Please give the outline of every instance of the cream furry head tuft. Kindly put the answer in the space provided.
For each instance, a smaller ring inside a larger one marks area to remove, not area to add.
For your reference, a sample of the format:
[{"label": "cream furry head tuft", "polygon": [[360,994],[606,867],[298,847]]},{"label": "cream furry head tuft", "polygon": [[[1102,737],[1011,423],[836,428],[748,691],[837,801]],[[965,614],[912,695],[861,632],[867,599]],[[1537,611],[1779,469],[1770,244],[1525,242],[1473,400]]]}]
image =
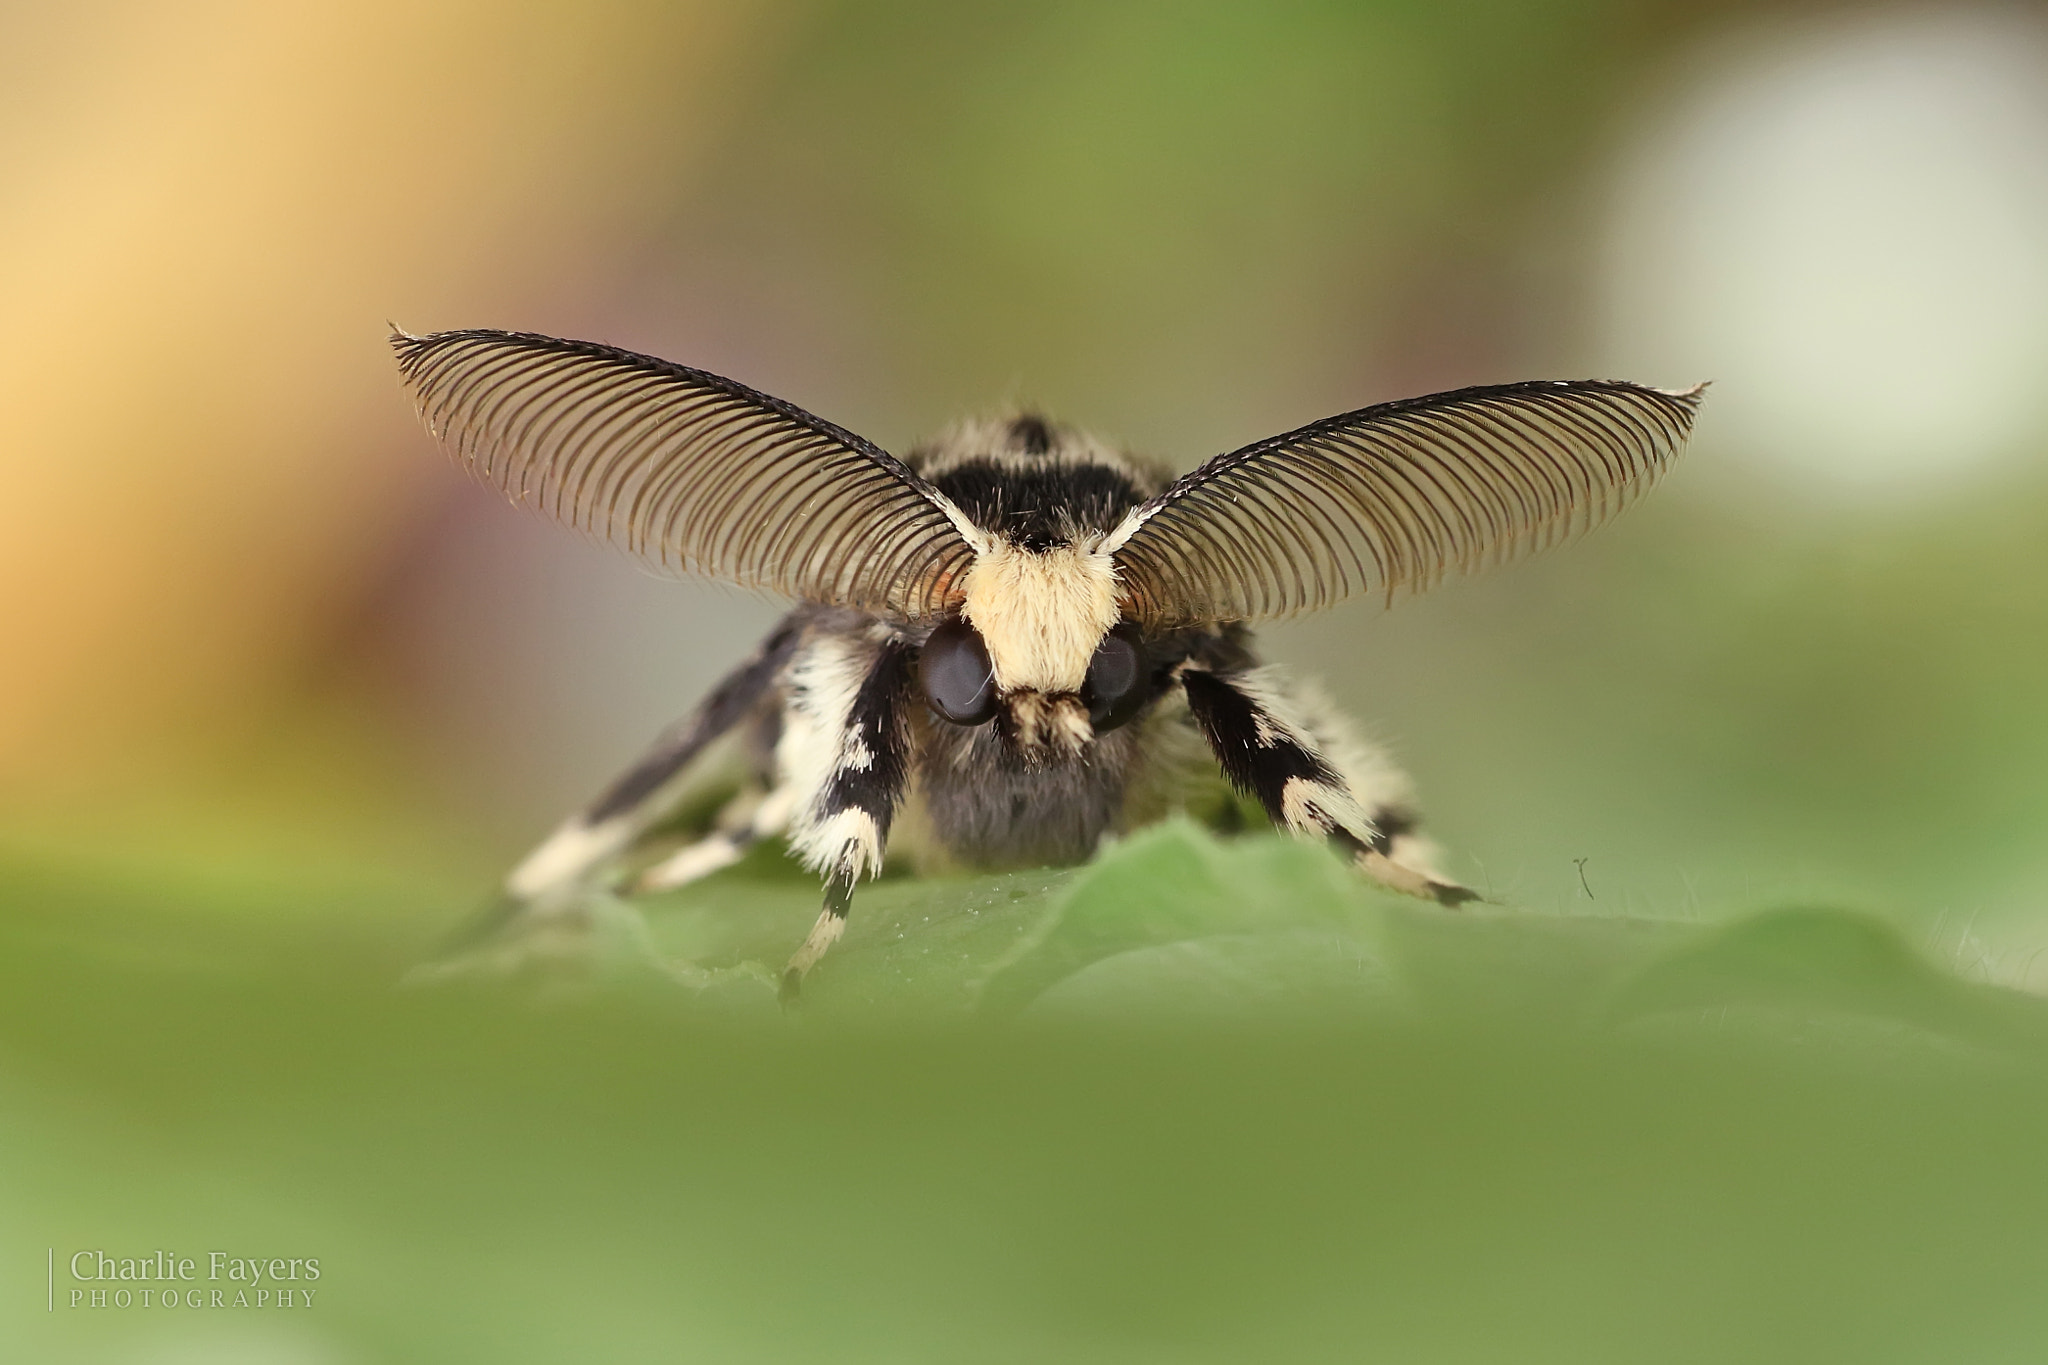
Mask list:
[{"label": "cream furry head tuft", "polygon": [[966,575],[963,614],[980,635],[989,652],[997,685],[1002,691],[1079,692],[1095,649],[1119,618],[1115,569],[1109,556],[1096,549],[1092,540],[1034,551],[1000,540],[978,555]]}]

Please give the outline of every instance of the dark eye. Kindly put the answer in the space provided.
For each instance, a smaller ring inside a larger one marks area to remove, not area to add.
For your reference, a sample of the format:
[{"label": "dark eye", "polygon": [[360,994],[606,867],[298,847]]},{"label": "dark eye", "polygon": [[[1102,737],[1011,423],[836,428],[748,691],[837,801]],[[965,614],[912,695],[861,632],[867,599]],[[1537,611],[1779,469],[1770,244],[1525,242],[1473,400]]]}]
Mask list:
[{"label": "dark eye", "polygon": [[1149,663],[1138,627],[1128,622],[1117,625],[1101,642],[1090,661],[1083,693],[1094,730],[1099,733],[1115,729],[1132,720],[1150,697]]},{"label": "dark eye", "polygon": [[945,719],[963,726],[978,726],[991,720],[997,711],[996,689],[989,654],[977,632],[963,621],[952,621],[936,627],[922,648],[919,671],[923,689],[932,709]]}]

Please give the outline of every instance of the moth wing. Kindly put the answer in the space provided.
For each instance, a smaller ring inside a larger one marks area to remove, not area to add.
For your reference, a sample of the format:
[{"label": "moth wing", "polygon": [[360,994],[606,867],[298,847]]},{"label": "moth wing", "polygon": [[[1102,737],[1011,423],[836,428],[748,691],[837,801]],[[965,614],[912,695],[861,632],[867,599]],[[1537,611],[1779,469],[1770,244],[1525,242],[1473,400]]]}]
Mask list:
[{"label": "moth wing", "polygon": [[944,611],[973,556],[972,527],[949,500],[897,459],[866,440],[794,406],[723,377],[605,345],[516,332],[468,330],[392,338],[400,368],[429,430],[462,466],[515,502],[626,550],[665,573],[708,577],[822,603],[917,620]]},{"label": "moth wing", "polygon": [[1152,626],[1281,617],[1324,607],[1360,591],[1421,590],[1451,571],[1479,568],[1568,539],[1612,517],[1651,485],[1683,446],[1704,388],[1675,393],[1617,381],[1542,381],[1472,388],[1384,404],[1335,416],[1211,459],[1132,512],[1101,547],[1113,555],[1126,612]]}]

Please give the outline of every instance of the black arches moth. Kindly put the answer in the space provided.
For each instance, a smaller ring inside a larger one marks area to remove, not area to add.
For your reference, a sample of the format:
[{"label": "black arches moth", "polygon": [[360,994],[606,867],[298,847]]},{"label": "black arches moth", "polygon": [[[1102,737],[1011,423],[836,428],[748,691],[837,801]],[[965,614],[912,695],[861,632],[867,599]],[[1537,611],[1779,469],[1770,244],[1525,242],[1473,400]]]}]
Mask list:
[{"label": "black arches moth", "polygon": [[[754,840],[779,836],[824,882],[823,910],[784,973],[787,996],[841,933],[858,880],[879,870],[897,811],[918,800],[936,838],[961,861],[991,864],[1082,861],[1104,835],[1138,820],[1137,779],[1177,735],[1198,735],[1227,779],[1293,834],[1331,841],[1372,879],[1450,905],[1475,895],[1442,874],[1418,826],[1406,776],[1314,694],[1257,663],[1248,624],[1316,610],[1358,593],[1397,594],[1568,539],[1608,519],[1651,486],[1684,445],[1701,396],[1615,381],[1541,381],[1462,389],[1343,413],[1216,457],[1180,477],[1033,413],[963,423],[904,459],[790,404],[714,374],[604,345],[508,331],[468,330],[391,339],[428,430],[476,477],[521,503],[674,574],[704,576],[793,598],[796,604],[757,651],[611,788],[542,843],[506,880],[511,915],[545,915],[593,887],[629,878],[643,889],[680,885],[735,861]],[[758,793],[699,842],[637,871],[630,855],[670,812],[693,761],[719,736],[741,725],[759,730]]]}]

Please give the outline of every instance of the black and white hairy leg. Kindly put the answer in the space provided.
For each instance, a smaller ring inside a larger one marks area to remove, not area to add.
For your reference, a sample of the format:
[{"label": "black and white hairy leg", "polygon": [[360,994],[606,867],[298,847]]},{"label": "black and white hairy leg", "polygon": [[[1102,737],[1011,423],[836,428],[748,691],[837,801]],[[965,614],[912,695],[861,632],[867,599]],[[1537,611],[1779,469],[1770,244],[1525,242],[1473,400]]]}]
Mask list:
[{"label": "black and white hairy leg", "polygon": [[[796,600],[762,645],[639,762],[512,870],[493,929],[570,915],[594,892],[678,887],[737,861],[754,842],[776,837],[823,881],[822,912],[782,974],[786,999],[843,932],[857,883],[879,872],[899,815],[953,864],[992,867],[1082,862],[1106,838],[1169,813],[1205,768],[1259,803],[1278,828],[1332,845],[1372,880],[1450,906],[1476,895],[1441,871],[1402,772],[1316,693],[1257,661],[1249,626],[1369,593],[1392,597],[1574,536],[1611,517],[1649,488],[1682,448],[1702,394],[1610,381],[1537,381],[1465,389],[1350,411],[1215,457],[1182,476],[1030,412],[963,422],[901,459],[831,423],[724,377],[600,344],[479,329],[392,340],[427,428],[474,476],[523,504],[672,574],[707,577]],[[657,857],[649,853],[708,748],[731,731],[748,738],[748,781],[699,841]]]}]

